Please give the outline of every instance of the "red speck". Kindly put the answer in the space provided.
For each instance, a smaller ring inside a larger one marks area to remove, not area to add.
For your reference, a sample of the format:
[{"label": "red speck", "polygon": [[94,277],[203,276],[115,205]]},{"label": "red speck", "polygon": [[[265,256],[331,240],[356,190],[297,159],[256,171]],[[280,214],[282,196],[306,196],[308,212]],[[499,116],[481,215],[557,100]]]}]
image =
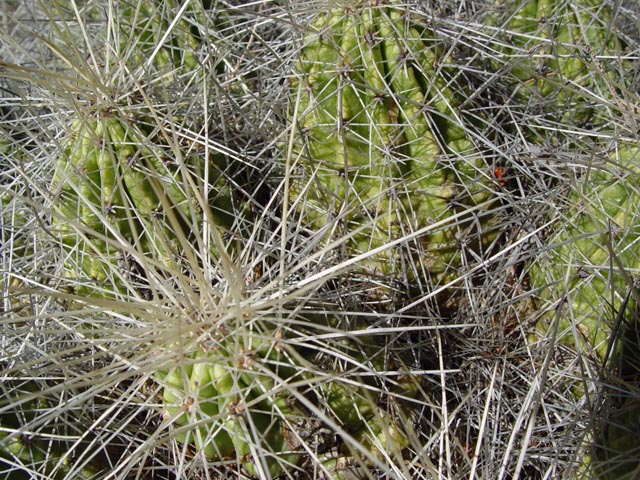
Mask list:
[{"label": "red speck", "polygon": [[505,172],[503,168],[501,167],[495,167],[493,171],[496,178],[497,179],[500,186],[505,186],[506,182],[504,178]]}]

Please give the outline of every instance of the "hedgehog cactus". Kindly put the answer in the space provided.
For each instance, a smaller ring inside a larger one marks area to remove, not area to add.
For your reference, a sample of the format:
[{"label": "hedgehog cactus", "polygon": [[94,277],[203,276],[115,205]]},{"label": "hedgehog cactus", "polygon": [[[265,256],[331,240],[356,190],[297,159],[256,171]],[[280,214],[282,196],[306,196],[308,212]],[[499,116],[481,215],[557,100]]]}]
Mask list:
[{"label": "hedgehog cactus", "polygon": [[[209,169],[209,184],[206,189],[203,184],[205,165],[201,155],[180,156],[174,151],[159,144],[151,144],[147,136],[126,121],[106,113],[105,117],[73,122],[66,145],[58,162],[54,183],[59,195],[58,214],[54,216],[54,231],[69,248],[71,258],[69,273],[72,278],[87,277],[102,284],[113,278],[118,264],[129,248],[162,262],[172,262],[180,252],[180,233],[185,239],[202,227],[204,206],[193,202],[197,197],[193,184],[202,192],[209,190],[212,213],[221,226],[231,222],[231,196],[219,170],[212,164]],[[124,285],[112,285],[117,291]]]},{"label": "hedgehog cactus", "polygon": [[[211,460],[235,461],[246,471],[261,478],[271,478],[309,462],[309,430],[317,423],[324,423],[325,419],[318,416],[320,411],[358,441],[361,449],[374,458],[400,455],[408,445],[403,429],[393,414],[378,404],[381,396],[372,382],[359,384],[341,381],[339,372],[319,370],[304,349],[293,349],[274,327],[265,325],[269,329],[258,335],[243,333],[237,329],[232,332],[221,332],[219,337],[196,353],[182,360],[182,364],[155,374],[164,386],[163,397],[166,418],[171,421],[178,441],[192,444],[196,450]],[[415,393],[415,380],[408,377],[399,380],[393,389],[394,395],[408,396]],[[341,457],[368,462],[361,451],[340,451]],[[327,470],[338,475],[332,457],[317,458]],[[352,355],[345,350],[342,355]],[[336,430],[335,436],[343,434]]]},{"label": "hedgehog cactus", "polygon": [[[616,96],[615,88],[617,84],[615,70],[608,65],[613,61],[618,61],[623,49],[621,39],[612,28],[612,12],[607,4],[599,0],[574,0],[570,1],[538,0],[517,1],[509,8],[503,0],[496,2],[497,13],[486,18],[486,23],[500,28],[499,43],[492,45],[501,55],[492,54],[492,71],[498,71],[502,75],[508,72],[515,76],[518,101],[531,108],[531,101],[543,100],[543,109],[550,119],[573,125],[600,124],[607,121],[602,117],[602,106],[595,108],[604,98],[613,103]],[[504,18],[498,13],[505,13]]]},{"label": "hedgehog cactus", "polygon": [[[332,232],[329,240],[344,239],[343,252],[352,257],[399,240],[401,248],[382,249],[360,264],[368,274],[381,275],[409,283],[421,282],[427,278],[439,284],[457,279],[464,260],[464,246],[477,250],[487,245],[491,237],[487,211],[492,190],[492,171],[479,153],[458,108],[465,94],[457,84],[456,71],[447,67],[446,48],[424,18],[395,2],[350,1],[338,3],[314,21],[304,44],[292,83],[294,112],[297,123],[293,141],[296,167],[292,169],[290,198],[309,227]],[[399,239],[419,231],[405,242]]]},{"label": "hedgehog cactus", "polygon": [[[228,345],[218,344],[213,351],[196,353],[190,362],[182,366],[172,368],[165,372],[158,372],[156,376],[164,383],[163,396],[167,418],[172,420],[174,427],[199,426],[179,429],[175,438],[180,442],[193,444],[197,450],[210,459],[236,458],[239,464],[252,473],[261,472],[266,479],[265,471],[274,476],[282,472],[282,462],[296,463],[299,457],[295,436],[289,430],[304,416],[296,408],[288,391],[278,386],[294,373],[292,367],[286,367],[286,359],[273,347],[274,343],[263,341],[244,351],[236,352],[234,339],[227,338]],[[252,455],[252,449],[270,453],[262,462]]]},{"label": "hedgehog cactus", "polygon": [[[638,187],[640,175],[640,148],[622,143],[607,164],[592,166],[577,179],[577,187],[569,195],[557,228],[548,240],[550,250],[536,259],[530,270],[530,282],[537,299],[537,309],[541,312],[531,338],[532,342],[553,337],[556,342],[578,352],[585,358],[612,365],[619,358],[621,380],[612,388],[613,412],[601,432],[595,438],[592,457],[586,460],[602,479],[636,478],[638,465],[637,430],[640,418],[640,406],[634,393],[640,368],[638,360],[637,314],[638,310],[637,281],[640,275],[640,191]],[[573,391],[579,397],[585,390],[580,386]],[[620,349],[620,338],[624,338]]]},{"label": "hedgehog cactus", "polygon": [[612,328],[619,314],[624,318],[635,311],[636,298],[633,294],[632,288],[640,274],[640,225],[637,220],[640,209],[640,192],[638,188],[640,149],[626,145],[620,147],[611,164],[591,167],[578,181],[578,187],[568,197],[566,217],[561,219],[560,226],[548,241],[552,248],[545,257],[538,260],[532,265],[530,277],[532,287],[542,302],[539,306],[544,313],[538,324],[539,331],[546,331],[559,314],[558,340],[604,361]]},{"label": "hedgehog cactus", "polygon": [[164,0],[156,1],[121,2],[118,7],[120,56],[126,60],[128,69],[137,74],[141,73],[147,77],[149,87],[160,97],[170,96],[172,103],[181,103],[180,96],[194,84],[194,76],[216,75],[215,86],[223,85],[227,93],[246,94],[249,90],[247,86],[256,77],[251,71],[256,67],[243,64],[246,52],[238,52],[253,33],[242,23],[247,20],[241,15],[235,16],[241,9],[222,5],[222,2]]}]

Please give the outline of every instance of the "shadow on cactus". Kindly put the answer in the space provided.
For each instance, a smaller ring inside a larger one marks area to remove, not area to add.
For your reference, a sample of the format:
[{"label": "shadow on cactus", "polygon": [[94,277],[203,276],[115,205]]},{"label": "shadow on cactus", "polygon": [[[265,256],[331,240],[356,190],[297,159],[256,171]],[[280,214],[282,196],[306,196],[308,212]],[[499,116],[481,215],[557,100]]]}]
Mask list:
[{"label": "shadow on cactus", "polygon": [[638,309],[632,306],[638,304],[637,299],[629,303],[630,307],[621,311],[614,334],[615,338],[620,344],[616,354],[611,357],[615,361],[610,363],[612,374],[608,377],[604,389],[604,409],[603,420],[597,427],[592,449],[591,466],[595,474],[603,480],[631,480],[637,478],[640,473],[640,444],[638,440],[640,433],[640,319]]},{"label": "shadow on cactus", "polygon": [[391,2],[335,2],[333,9],[319,14],[312,22],[292,78],[291,116],[294,120],[292,167],[290,173],[290,200],[305,225],[326,236],[326,245],[335,240],[339,245],[335,249],[342,261],[365,254],[355,268],[358,272],[380,278],[383,283],[419,287],[423,292],[460,278],[464,268],[476,263],[478,256],[485,255],[496,235],[490,210],[496,185],[492,170],[481,154],[481,141],[459,107],[466,94],[458,76],[463,72],[452,66],[447,43],[417,10]]},{"label": "shadow on cactus", "polygon": [[[95,446],[96,435],[85,430],[80,422],[80,414],[75,411],[73,420],[58,411],[66,400],[60,388],[55,388],[55,381],[50,381],[33,379],[19,380],[15,372],[8,372],[10,378],[3,381],[0,405],[0,473],[13,480],[40,478],[55,480],[69,478],[86,479],[95,478],[98,473],[107,469],[108,461],[105,451]],[[58,410],[55,416],[50,415],[54,411]]]}]

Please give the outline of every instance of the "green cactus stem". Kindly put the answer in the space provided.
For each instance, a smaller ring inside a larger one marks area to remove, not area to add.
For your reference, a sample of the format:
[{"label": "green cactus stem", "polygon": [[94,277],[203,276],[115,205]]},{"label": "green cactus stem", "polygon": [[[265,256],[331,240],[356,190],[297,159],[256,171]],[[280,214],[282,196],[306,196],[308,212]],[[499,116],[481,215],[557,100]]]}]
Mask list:
[{"label": "green cactus stem", "polygon": [[446,47],[423,17],[396,2],[338,1],[331,10],[318,14],[305,40],[292,81],[292,114],[297,120],[293,137],[294,153],[289,195],[292,203],[307,225],[317,231],[327,231],[327,241],[342,240],[341,253],[348,259],[398,241],[401,245],[374,253],[359,264],[360,272],[407,284],[440,284],[456,280],[460,275],[462,267],[495,238],[488,211],[494,185],[493,173],[479,152],[458,107],[465,93],[456,80],[456,70],[447,67]]},{"label": "green cactus stem", "polygon": [[[607,164],[594,165],[576,180],[576,187],[567,198],[566,211],[557,223],[557,227],[548,240],[549,250],[532,264],[530,274],[531,286],[536,293],[542,315],[536,326],[543,335],[558,317],[557,340],[594,359],[605,361],[612,328],[623,305],[627,306],[627,311],[634,311],[635,296],[630,294],[640,273],[640,226],[638,219],[640,204],[639,176],[640,152],[636,146],[620,145]],[[627,296],[630,303],[624,303]]]}]

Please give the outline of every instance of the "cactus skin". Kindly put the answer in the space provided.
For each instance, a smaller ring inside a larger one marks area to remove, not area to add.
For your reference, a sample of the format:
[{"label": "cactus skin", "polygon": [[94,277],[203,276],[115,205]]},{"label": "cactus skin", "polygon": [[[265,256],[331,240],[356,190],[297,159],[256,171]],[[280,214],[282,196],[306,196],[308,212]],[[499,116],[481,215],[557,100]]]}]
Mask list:
[{"label": "cactus skin", "polygon": [[[173,264],[182,247],[177,236],[178,229],[188,239],[193,230],[202,224],[202,207],[192,201],[195,197],[186,175],[198,183],[204,176],[204,162],[198,155],[183,159],[180,166],[169,161],[173,152],[159,144],[152,144],[146,136],[124,120],[112,115],[73,122],[65,147],[59,158],[53,184],[61,200],[54,205],[57,211],[53,218],[53,231],[69,249],[68,276],[74,279],[87,278],[103,287],[99,294],[106,295],[123,289],[125,285],[114,281],[114,272],[119,270],[120,257],[130,251],[136,251],[163,263]],[[222,228],[232,221],[230,192],[214,164],[210,168],[210,204],[216,220]]]},{"label": "cactus skin", "polygon": [[[499,42],[492,47],[502,55],[497,59],[492,59],[492,70],[513,75],[516,81],[516,102],[529,105],[532,99],[544,98],[543,107],[546,117],[553,121],[571,125],[606,125],[607,119],[601,111],[602,98],[613,102],[615,98],[616,72],[608,65],[623,53],[623,42],[611,27],[613,21],[610,7],[599,0],[573,0],[569,1],[539,0],[518,1],[514,3],[498,0],[495,7],[498,13],[488,16],[484,23],[502,28]],[[509,20],[502,22],[500,14]]]},{"label": "cactus skin", "polygon": [[463,261],[461,244],[478,250],[492,238],[478,212],[461,213],[491,198],[491,172],[466,133],[457,110],[461,98],[454,88],[455,78],[440,65],[446,62],[442,49],[423,21],[392,2],[378,7],[376,1],[337,2],[334,8],[318,16],[301,52],[292,84],[292,105],[299,94],[297,130],[294,134],[294,159],[300,166],[292,170],[290,197],[306,224],[316,230],[333,226],[329,240],[344,239],[343,250],[350,257],[369,251],[459,213],[462,217],[422,235],[399,248],[391,248],[371,256],[360,264],[366,273],[411,283],[429,278],[439,284],[458,278]]},{"label": "cactus skin", "polygon": [[[179,433],[175,438],[181,442],[188,442],[210,459],[226,459],[235,458],[244,469],[255,475],[264,468],[273,477],[283,472],[281,462],[297,463],[300,456],[289,443],[285,433],[288,427],[283,423],[283,417],[292,422],[304,417],[288,399],[288,392],[274,390],[274,376],[284,381],[295,371],[291,368],[271,368],[276,362],[280,364],[286,361],[266,342],[249,351],[234,354],[233,339],[229,338],[227,348],[223,343],[210,352],[198,351],[185,366],[174,367],[165,372],[158,372],[156,378],[164,384],[163,401],[168,417],[172,419],[176,428],[199,424],[194,428],[185,428],[189,433]],[[259,468],[252,457],[252,446],[277,455],[265,459]]]},{"label": "cactus skin", "polygon": [[[546,332],[554,318],[556,301],[566,296],[566,303],[561,309],[558,336],[559,341],[604,361],[612,326],[633,281],[640,275],[640,227],[637,216],[640,211],[640,192],[637,185],[640,172],[640,151],[636,146],[621,146],[611,164],[604,169],[592,169],[579,179],[579,188],[570,195],[568,205],[568,217],[561,220],[561,225],[548,241],[552,248],[544,259],[536,260],[530,271],[531,286],[541,301],[540,306],[545,313],[537,324],[538,331]],[[634,300],[632,296],[627,307],[628,312],[634,311]],[[577,330],[574,336],[573,325]]]}]

